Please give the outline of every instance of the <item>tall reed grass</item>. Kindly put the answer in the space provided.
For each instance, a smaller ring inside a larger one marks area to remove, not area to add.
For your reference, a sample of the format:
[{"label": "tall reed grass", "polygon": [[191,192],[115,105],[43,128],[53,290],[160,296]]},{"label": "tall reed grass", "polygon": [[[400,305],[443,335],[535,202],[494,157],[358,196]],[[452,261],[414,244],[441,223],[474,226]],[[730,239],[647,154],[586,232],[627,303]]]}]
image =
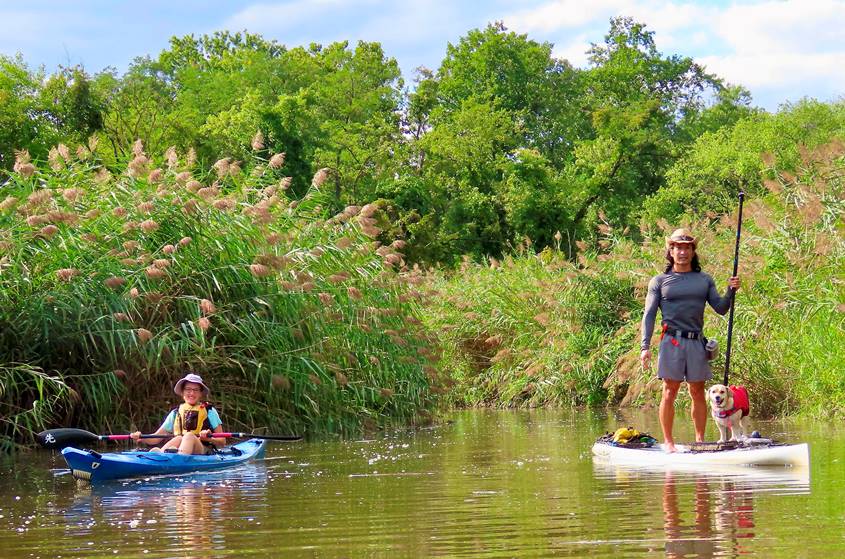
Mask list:
[{"label": "tall reed grass", "polygon": [[[456,387],[448,396],[457,405],[529,406],[610,403],[614,405],[652,405],[659,396],[660,384],[653,371],[642,371],[639,360],[639,325],[648,280],[664,268],[664,238],[675,226],[689,226],[700,237],[699,252],[705,272],[709,272],[723,289],[733,265],[736,214],[718,215],[711,212],[673,225],[664,221],[642,227],[641,243],[603,223],[594,244],[580,243],[577,262],[569,262],[560,251],[548,250],[538,255],[527,250],[503,261],[465,262],[461,270],[430,273],[426,281],[442,295],[425,308],[425,323],[443,333],[444,367],[455,371]],[[767,195],[747,201],[740,259],[740,274],[744,283],[737,297],[730,381],[749,387],[757,414],[845,415],[845,189],[845,150],[839,141],[811,150],[801,149],[801,165],[785,167],[768,155]],[[707,310],[705,333],[719,340],[724,354],[713,363],[714,379],[723,378],[727,319]]]},{"label": "tall reed grass", "polygon": [[282,154],[259,156],[242,172],[239,163],[221,159],[210,172],[193,167],[191,154],[179,157],[173,147],[160,157],[147,155],[139,141],[125,170],[105,169],[93,149],[57,147],[45,165],[20,152],[14,175],[0,189],[0,442],[29,441],[33,431],[59,425],[124,432],[132,428],[153,429],[176,401],[172,384],[188,370],[204,375],[227,427],[249,430],[261,427],[283,433],[304,432],[351,433],[395,420],[409,422],[427,419],[435,398],[430,389],[439,382],[429,369],[436,361],[436,351],[417,317],[422,295],[413,288],[416,273],[406,269],[398,243],[379,247],[372,207],[349,207],[333,217],[326,217],[327,198],[320,189],[328,171],[319,171],[308,194],[300,200],[288,199]]}]

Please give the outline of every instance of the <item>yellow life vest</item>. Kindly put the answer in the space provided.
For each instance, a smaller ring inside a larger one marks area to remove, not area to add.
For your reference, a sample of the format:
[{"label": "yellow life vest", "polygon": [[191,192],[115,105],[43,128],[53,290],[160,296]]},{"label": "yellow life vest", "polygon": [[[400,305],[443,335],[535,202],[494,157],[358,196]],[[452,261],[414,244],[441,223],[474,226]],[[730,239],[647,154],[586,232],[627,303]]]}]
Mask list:
[{"label": "yellow life vest", "polygon": [[174,420],[173,434],[177,436],[190,432],[198,436],[202,430],[211,429],[208,419],[208,408],[211,406],[207,403],[201,403],[193,406],[183,402],[176,410],[176,416]]}]

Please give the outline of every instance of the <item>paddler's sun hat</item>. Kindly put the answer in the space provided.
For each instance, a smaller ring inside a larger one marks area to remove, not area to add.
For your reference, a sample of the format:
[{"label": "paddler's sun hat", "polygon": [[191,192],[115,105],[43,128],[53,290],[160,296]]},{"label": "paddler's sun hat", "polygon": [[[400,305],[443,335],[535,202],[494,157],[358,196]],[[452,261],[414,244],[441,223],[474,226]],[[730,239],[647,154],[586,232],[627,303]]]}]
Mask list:
[{"label": "paddler's sun hat", "polygon": [[666,238],[666,245],[667,249],[676,244],[692,244],[693,248],[697,248],[697,240],[689,230],[684,228],[679,228],[672,232],[670,236]]},{"label": "paddler's sun hat", "polygon": [[182,396],[182,390],[185,383],[189,382],[197,384],[201,386],[204,395],[208,395],[210,391],[208,387],[204,384],[202,379],[199,375],[192,373],[188,373],[186,376],[178,381],[177,382],[174,387],[174,391],[177,395]]}]

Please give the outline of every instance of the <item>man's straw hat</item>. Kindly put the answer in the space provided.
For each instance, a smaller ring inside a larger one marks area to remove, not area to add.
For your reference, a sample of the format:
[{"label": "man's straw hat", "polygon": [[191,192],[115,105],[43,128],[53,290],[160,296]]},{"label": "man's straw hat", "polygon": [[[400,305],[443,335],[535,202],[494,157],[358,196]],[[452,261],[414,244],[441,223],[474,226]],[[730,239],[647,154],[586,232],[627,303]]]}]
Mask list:
[{"label": "man's straw hat", "polygon": [[689,230],[684,228],[679,228],[672,232],[670,236],[666,238],[666,247],[670,249],[673,244],[692,244],[693,248],[697,248],[697,240]]}]

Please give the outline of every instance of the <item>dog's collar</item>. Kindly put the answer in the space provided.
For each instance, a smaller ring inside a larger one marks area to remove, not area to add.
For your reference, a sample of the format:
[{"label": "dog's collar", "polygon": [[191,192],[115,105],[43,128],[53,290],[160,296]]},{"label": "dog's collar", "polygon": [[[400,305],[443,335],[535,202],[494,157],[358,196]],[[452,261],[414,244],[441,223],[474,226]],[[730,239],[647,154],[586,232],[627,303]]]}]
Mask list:
[{"label": "dog's collar", "polygon": [[720,418],[725,418],[729,417],[738,411],[740,411],[740,408],[733,407],[729,410],[720,410],[716,412],[716,416]]}]

